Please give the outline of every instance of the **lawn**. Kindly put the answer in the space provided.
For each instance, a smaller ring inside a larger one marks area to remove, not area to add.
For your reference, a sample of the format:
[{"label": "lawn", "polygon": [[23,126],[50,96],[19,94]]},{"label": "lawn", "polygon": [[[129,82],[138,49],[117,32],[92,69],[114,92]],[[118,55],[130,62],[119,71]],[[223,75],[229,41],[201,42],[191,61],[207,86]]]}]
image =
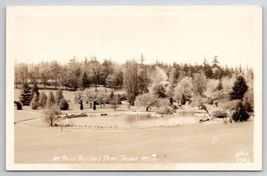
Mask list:
[{"label": "lawn", "polygon": [[[15,163],[51,163],[55,156],[60,156],[77,157],[81,156],[86,157],[95,157],[102,158],[106,155],[117,157],[123,155],[130,157],[139,158],[146,156],[150,157],[153,156],[153,160],[143,162],[171,163],[189,163],[199,162],[202,163],[236,162],[235,154],[239,152],[244,151],[248,153],[250,161],[253,161],[253,120],[241,123],[225,124],[221,123],[211,124],[200,124],[170,127],[137,129],[116,130],[110,129],[109,130],[85,128],[65,128],[62,132],[59,127],[42,127],[34,126],[32,122],[43,122],[41,116],[36,116],[37,120],[24,121],[15,125]],[[28,116],[28,112],[21,111],[21,116]],[[130,162],[142,162],[139,160],[129,161]],[[105,161],[101,160],[100,162],[113,162],[111,161]],[[57,162],[63,162],[62,160]]]}]

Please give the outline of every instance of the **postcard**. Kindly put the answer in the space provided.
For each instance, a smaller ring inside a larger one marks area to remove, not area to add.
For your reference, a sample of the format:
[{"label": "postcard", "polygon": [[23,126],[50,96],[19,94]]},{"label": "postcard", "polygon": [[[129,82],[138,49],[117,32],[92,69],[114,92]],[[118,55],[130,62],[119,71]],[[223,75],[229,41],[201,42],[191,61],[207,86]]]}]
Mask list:
[{"label": "postcard", "polygon": [[256,171],[262,170],[262,8],[258,6],[8,6],[6,14],[6,169],[11,171],[22,170],[87,170],[186,170],[227,171],[231,170]]}]

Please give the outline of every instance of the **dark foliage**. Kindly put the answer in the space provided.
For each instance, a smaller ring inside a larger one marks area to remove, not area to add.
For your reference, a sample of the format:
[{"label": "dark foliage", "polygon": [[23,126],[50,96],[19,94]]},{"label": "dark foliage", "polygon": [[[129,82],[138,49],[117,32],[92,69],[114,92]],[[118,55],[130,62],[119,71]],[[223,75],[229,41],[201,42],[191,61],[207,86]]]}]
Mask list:
[{"label": "dark foliage", "polygon": [[36,83],[34,83],[32,88],[31,91],[31,101],[33,98],[35,93],[37,95],[37,99],[39,99],[39,89]]},{"label": "dark foliage", "polygon": [[237,107],[236,107],[234,112],[232,116],[232,118],[235,122],[237,121],[241,121],[239,122],[244,121],[245,121],[249,118],[249,114],[246,112],[246,108],[245,107],[242,103],[243,102],[239,102],[237,105]]},{"label": "dark foliage", "polygon": [[17,110],[22,110],[22,106],[19,102],[15,101],[14,100],[14,104],[16,104]]},{"label": "dark foliage", "polygon": [[69,106],[68,102],[63,98],[63,100],[62,98],[59,104],[60,111],[61,110],[68,110]]},{"label": "dark foliage", "polygon": [[31,101],[31,88],[30,88],[28,83],[23,83],[21,92],[20,97],[20,101],[22,104],[23,105],[29,106]]},{"label": "dark foliage", "polygon": [[238,76],[236,79],[236,80],[232,89],[232,93],[231,91],[230,96],[231,100],[239,99],[243,100],[243,98],[245,93],[248,89],[248,87],[245,80],[242,76]]}]

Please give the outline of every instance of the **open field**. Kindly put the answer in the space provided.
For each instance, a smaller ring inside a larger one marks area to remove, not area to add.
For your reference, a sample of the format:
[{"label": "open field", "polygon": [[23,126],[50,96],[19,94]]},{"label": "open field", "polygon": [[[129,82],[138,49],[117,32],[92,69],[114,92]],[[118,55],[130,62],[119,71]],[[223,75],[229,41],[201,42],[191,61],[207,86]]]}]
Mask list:
[{"label": "open field", "polygon": [[[67,127],[62,131],[57,127],[39,126],[35,124],[44,124],[41,111],[30,111],[25,110],[21,111],[15,111],[15,121],[21,121],[15,125],[15,163],[51,163],[55,156],[68,158],[83,157],[91,157],[102,158],[100,161],[85,161],[88,162],[142,162],[141,160],[121,161],[103,160],[104,156],[117,157],[123,155],[133,158],[147,157],[151,159],[143,162],[176,163],[184,162],[185,163],[193,163],[197,162],[202,163],[237,162],[235,154],[239,152],[244,151],[248,153],[250,161],[253,161],[253,119],[242,123],[225,124],[221,123],[209,124],[205,123],[201,124],[167,127],[162,127],[139,129],[128,129],[124,130],[116,129],[110,129],[106,130],[93,128],[83,128]],[[68,160],[58,160],[55,162],[72,162]],[[26,120],[35,117],[35,120]]]}]

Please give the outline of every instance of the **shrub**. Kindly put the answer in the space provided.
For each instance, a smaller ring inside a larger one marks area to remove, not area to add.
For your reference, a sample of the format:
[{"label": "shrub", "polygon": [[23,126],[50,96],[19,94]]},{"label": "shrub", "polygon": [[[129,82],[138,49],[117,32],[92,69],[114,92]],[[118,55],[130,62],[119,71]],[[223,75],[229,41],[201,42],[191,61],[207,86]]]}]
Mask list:
[{"label": "shrub", "polygon": [[60,102],[64,97],[61,89],[58,89],[55,94],[55,101],[58,106]]},{"label": "shrub", "polygon": [[176,112],[176,110],[169,106],[162,106],[164,107],[160,107],[157,112],[158,114],[165,115],[171,115]]},{"label": "shrub", "polygon": [[46,117],[45,119],[47,123],[49,123],[50,126],[55,126],[56,119],[57,121],[59,118],[59,114],[60,116],[61,112],[58,107],[54,104],[54,105],[49,108],[44,110],[44,115],[45,113]]},{"label": "shrub", "polygon": [[44,91],[42,91],[39,99],[39,104],[43,109],[46,105],[47,97]]},{"label": "shrub", "polygon": [[235,109],[240,102],[240,100],[231,100],[233,101],[228,101],[222,102],[220,103],[220,107],[224,109],[225,110],[235,110]]},{"label": "shrub", "polygon": [[34,93],[33,98],[31,102],[31,108],[33,109],[37,109],[39,107],[38,96],[36,93]]},{"label": "shrub", "polygon": [[225,118],[229,115],[227,113],[220,110],[217,110],[213,111],[211,115],[213,116],[211,117],[218,118]]},{"label": "shrub", "polygon": [[34,83],[32,88],[31,91],[31,101],[34,97],[34,94],[36,94],[39,99],[39,89],[36,83]]},{"label": "shrub", "polygon": [[16,104],[17,110],[22,110],[22,106],[19,102],[15,101],[13,102]]},{"label": "shrub", "polygon": [[136,105],[139,106],[144,106],[147,112],[148,110],[149,112],[149,108],[152,106],[158,106],[159,100],[156,96],[150,93],[146,93],[141,95],[140,95],[136,97]]},{"label": "shrub", "polygon": [[20,95],[20,103],[21,101],[22,105],[26,106],[24,105],[30,105],[31,99],[31,88],[30,88],[28,83],[23,83],[22,88]]},{"label": "shrub", "polygon": [[51,107],[55,105],[55,99],[52,91],[50,91],[49,94],[46,104],[46,108],[50,109]]},{"label": "shrub", "polygon": [[246,108],[245,107],[242,103],[243,102],[239,102],[237,105],[237,106],[232,116],[232,118],[235,122],[237,121],[241,121],[239,122],[245,121],[249,118],[249,114],[246,112]]},{"label": "shrub", "polygon": [[69,106],[68,102],[63,98],[63,100],[62,98],[59,104],[60,111],[61,110],[68,110]]}]

